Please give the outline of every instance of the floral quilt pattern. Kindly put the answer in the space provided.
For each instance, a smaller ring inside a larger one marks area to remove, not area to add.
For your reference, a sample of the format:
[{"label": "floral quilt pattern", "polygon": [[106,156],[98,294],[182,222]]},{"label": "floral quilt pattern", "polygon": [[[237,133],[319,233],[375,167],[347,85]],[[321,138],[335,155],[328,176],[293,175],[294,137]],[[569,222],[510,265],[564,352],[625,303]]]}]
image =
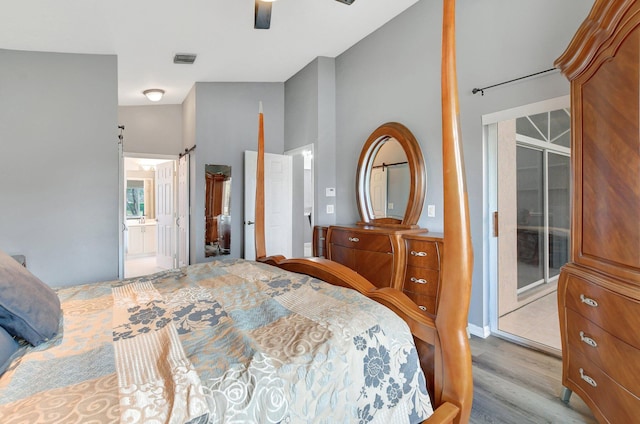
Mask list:
[{"label": "floral quilt pattern", "polygon": [[[433,413],[412,336],[405,323],[391,311],[351,290],[259,263],[231,259],[200,264],[138,278],[62,289],[58,292],[64,311],[64,326],[60,335],[38,349],[25,347],[0,381],[0,422],[9,417],[23,423],[39,415],[45,422],[48,412],[39,410],[36,405],[57,405],[55,414],[64,421],[79,416],[81,421],[120,422],[279,423],[419,423]],[[43,383],[38,369],[58,370]]]}]

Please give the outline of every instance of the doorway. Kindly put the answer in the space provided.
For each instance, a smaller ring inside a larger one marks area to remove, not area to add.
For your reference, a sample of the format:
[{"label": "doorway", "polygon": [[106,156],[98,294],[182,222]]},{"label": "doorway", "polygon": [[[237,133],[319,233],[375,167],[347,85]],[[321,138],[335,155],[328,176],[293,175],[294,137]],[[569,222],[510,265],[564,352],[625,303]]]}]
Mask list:
[{"label": "doorway", "polygon": [[[264,219],[265,247],[267,256],[277,254],[292,258],[292,161],[290,156],[268,153],[264,153]],[[256,256],[255,245],[255,211],[257,155],[257,151],[244,151],[244,248],[243,257],[248,260],[255,260]]]},{"label": "doorway", "polygon": [[312,248],[314,221],[315,217],[314,204],[314,144],[310,144],[285,152],[285,155],[292,157],[292,238],[293,241],[292,252],[293,257],[309,257],[313,256]]},{"label": "doorway", "polygon": [[[188,241],[178,242],[180,233],[184,238],[189,232],[180,232],[177,225],[176,214],[179,198],[178,186],[183,187],[187,194],[189,189],[182,180],[178,181],[178,160],[173,156],[125,154],[123,160],[123,206],[121,247],[123,268],[121,278],[131,278],[173,268],[178,265],[178,255],[179,243],[188,245]],[[180,168],[185,161],[180,159]]]},{"label": "doorway", "polygon": [[493,219],[490,237],[493,262],[491,326],[492,332],[558,355],[561,349],[556,294],[559,269],[569,260],[570,220],[570,113],[568,96],[498,113],[484,119],[489,157],[487,161],[490,199],[489,212]]}]

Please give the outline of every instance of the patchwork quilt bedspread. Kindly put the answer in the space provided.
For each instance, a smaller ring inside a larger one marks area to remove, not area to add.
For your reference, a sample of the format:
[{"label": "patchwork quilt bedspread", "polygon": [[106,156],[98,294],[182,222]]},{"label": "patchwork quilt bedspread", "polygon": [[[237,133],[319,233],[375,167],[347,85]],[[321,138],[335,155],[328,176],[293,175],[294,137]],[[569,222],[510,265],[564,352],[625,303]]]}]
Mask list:
[{"label": "patchwork quilt bedspread", "polygon": [[0,379],[0,423],[81,423],[92,422],[157,423],[293,423],[304,422],[331,423],[417,423],[430,416],[432,409],[409,329],[393,312],[352,290],[332,286],[321,281],[266,265],[234,258],[196,265],[137,278],[58,289],[64,315],[58,336],[35,348],[24,344]]}]

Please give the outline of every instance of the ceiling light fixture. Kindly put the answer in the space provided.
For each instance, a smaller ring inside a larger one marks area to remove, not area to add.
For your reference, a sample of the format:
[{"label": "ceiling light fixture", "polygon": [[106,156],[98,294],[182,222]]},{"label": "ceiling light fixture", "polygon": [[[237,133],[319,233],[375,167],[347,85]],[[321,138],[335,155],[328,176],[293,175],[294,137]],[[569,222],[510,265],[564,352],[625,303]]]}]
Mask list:
[{"label": "ceiling light fixture", "polygon": [[164,90],[160,89],[148,89],[143,91],[143,93],[147,98],[148,100],[153,102],[157,102],[161,100],[165,92]]}]

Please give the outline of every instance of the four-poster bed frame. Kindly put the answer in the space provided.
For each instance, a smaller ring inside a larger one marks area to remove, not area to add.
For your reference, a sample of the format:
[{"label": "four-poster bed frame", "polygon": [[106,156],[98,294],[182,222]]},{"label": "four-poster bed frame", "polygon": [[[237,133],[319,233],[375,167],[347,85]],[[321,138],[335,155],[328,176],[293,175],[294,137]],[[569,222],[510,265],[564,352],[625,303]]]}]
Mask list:
[{"label": "four-poster bed frame", "polygon": [[352,270],[335,262],[320,258],[301,258],[287,259],[281,256],[266,256],[264,232],[264,139],[262,110],[259,115],[259,134],[255,225],[256,255],[257,260],[294,272],[306,274],[336,285],[353,288],[368,297],[388,307],[405,320],[412,331],[435,411],[426,423],[465,423],[469,420],[473,394],[470,348],[466,331],[471,288],[473,255],[470,235],[469,214],[460,128],[455,55],[455,0],[444,0],[442,43],[442,105],[444,212],[444,227],[445,247],[441,293],[438,300],[437,315],[429,315],[423,312],[403,292],[390,288],[378,288]]}]

